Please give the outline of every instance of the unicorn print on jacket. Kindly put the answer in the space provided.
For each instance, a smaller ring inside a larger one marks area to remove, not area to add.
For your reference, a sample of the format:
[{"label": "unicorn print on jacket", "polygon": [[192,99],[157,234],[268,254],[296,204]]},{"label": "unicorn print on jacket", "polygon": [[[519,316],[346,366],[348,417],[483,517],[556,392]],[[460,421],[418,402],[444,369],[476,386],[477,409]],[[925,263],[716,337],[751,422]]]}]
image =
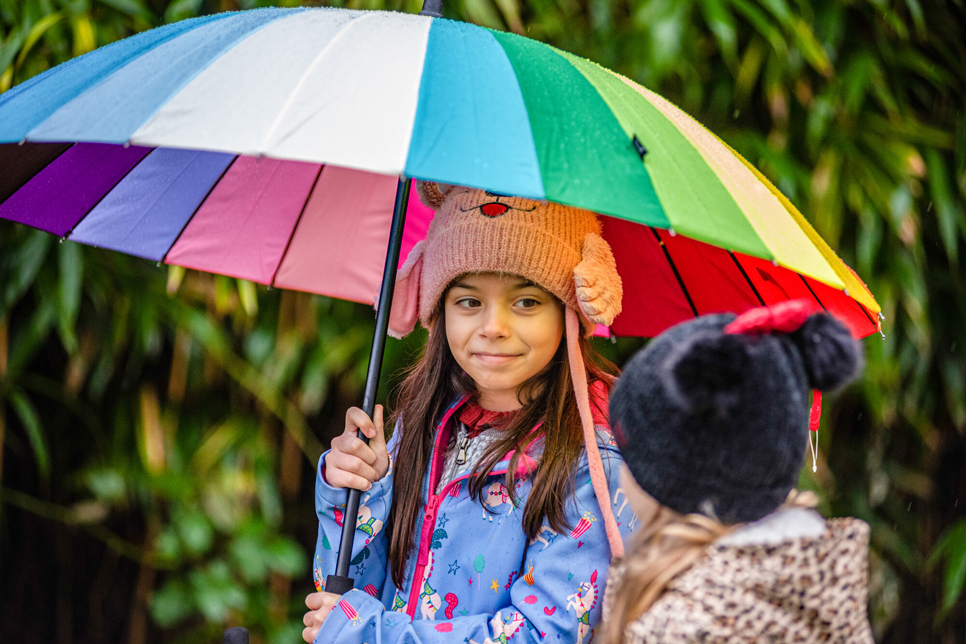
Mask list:
[{"label": "unicorn print on jacket", "polygon": [[583,644],[585,638],[592,631],[589,622],[590,611],[596,606],[598,595],[598,588],[596,584],[597,574],[596,569],[592,574],[589,582],[582,582],[579,587],[578,591],[567,597],[567,609],[574,609],[579,624],[577,644]]},{"label": "unicorn print on jacket", "polygon": [[503,504],[509,504],[509,509],[506,514],[509,515],[515,507],[510,501],[509,491],[503,483],[499,482],[493,482],[487,489],[484,499],[483,518],[492,522],[492,517],[490,511],[500,508]]},{"label": "unicorn print on jacket", "polygon": [[363,532],[368,536],[365,540],[365,545],[368,545],[373,538],[382,530],[383,525],[383,521],[373,517],[369,507],[364,502],[358,510],[356,529]]}]

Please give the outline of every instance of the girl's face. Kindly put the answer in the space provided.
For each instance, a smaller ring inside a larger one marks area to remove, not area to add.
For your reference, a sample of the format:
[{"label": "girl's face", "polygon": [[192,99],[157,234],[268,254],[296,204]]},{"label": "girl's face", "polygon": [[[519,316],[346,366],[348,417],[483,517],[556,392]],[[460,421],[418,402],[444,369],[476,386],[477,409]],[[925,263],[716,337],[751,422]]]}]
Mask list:
[{"label": "girl's face", "polygon": [[459,278],[444,296],[445,327],[449,347],[458,364],[476,383],[480,404],[483,408],[495,411],[507,411],[521,408],[518,393],[521,386],[544,369],[556,353],[564,332],[563,308],[551,294],[521,277],[494,273],[472,273]]}]

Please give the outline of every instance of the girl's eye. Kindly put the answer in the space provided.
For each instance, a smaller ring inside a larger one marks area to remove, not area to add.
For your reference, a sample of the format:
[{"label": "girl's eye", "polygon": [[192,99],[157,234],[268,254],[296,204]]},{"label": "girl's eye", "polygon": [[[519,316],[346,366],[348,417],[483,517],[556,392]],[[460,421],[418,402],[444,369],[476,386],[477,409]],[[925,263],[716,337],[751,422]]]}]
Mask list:
[{"label": "girl's eye", "polygon": [[540,301],[533,298],[523,298],[516,303],[523,308],[533,308],[540,305]]},{"label": "girl's eye", "polygon": [[480,301],[474,298],[461,298],[456,301],[456,305],[460,307],[467,308],[475,308],[480,306]]}]

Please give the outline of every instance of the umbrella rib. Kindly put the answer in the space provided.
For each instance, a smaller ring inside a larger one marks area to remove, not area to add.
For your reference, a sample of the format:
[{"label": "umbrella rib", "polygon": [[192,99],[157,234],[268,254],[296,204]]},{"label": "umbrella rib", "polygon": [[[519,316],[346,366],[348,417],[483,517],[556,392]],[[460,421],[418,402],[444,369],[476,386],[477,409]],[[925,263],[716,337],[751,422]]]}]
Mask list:
[{"label": "umbrella rib", "polygon": [[758,300],[761,306],[766,306],[766,304],[756,287],[735,255],[733,251],[728,250],[727,252],[731,257],[744,278],[745,278],[751,289]]},{"label": "umbrella rib", "polygon": [[269,286],[274,287],[278,272],[281,266],[284,262],[290,247],[292,241],[300,223],[302,217],[313,195],[325,165],[320,165],[317,175],[302,207],[302,208],[289,236],[284,250],[274,271]]},{"label": "umbrella rib", "polygon": [[237,154],[226,166],[219,176],[217,180],[212,183],[204,197],[188,218],[162,257],[161,263],[165,263],[167,256],[176,244],[191,221],[208,199],[211,193],[224,177],[228,170],[232,167],[239,157]]},{"label": "umbrella rib", "polygon": [[671,257],[669,252],[665,244],[654,227],[649,227],[654,235],[666,258],[691,309],[694,316],[698,318],[699,314],[694,303],[674,262]]},{"label": "umbrella rib", "polygon": [[808,289],[809,291],[825,312],[829,312],[827,308],[808,283],[804,276],[798,274],[800,278]]},{"label": "umbrella rib", "polygon": [[263,136],[258,149],[263,152],[267,150],[270,143],[281,123],[284,116],[288,113],[298,94],[302,90],[311,74],[318,66],[324,57],[332,51],[335,43],[343,38],[346,31],[359,21],[371,17],[372,14],[364,14],[351,18],[344,23],[333,37],[322,48],[316,55],[310,64],[305,68],[298,81],[293,87],[284,105],[278,110],[273,121]]}]

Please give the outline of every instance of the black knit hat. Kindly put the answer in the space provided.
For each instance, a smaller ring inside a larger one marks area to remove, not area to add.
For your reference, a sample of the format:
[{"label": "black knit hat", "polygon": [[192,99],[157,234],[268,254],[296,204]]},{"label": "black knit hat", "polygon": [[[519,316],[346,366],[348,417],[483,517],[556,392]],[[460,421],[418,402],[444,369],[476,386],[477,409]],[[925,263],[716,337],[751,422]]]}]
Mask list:
[{"label": "black knit hat", "polygon": [[729,524],[753,521],[769,514],[782,504],[797,481],[808,439],[809,389],[827,390],[839,387],[856,376],[861,367],[860,347],[841,323],[827,314],[803,312],[804,303],[791,302],[746,312],[737,322],[734,314],[704,316],[673,327],[649,343],[624,369],[610,400],[610,419],[626,462],[639,485],[660,503],[682,514],[702,512]]}]

